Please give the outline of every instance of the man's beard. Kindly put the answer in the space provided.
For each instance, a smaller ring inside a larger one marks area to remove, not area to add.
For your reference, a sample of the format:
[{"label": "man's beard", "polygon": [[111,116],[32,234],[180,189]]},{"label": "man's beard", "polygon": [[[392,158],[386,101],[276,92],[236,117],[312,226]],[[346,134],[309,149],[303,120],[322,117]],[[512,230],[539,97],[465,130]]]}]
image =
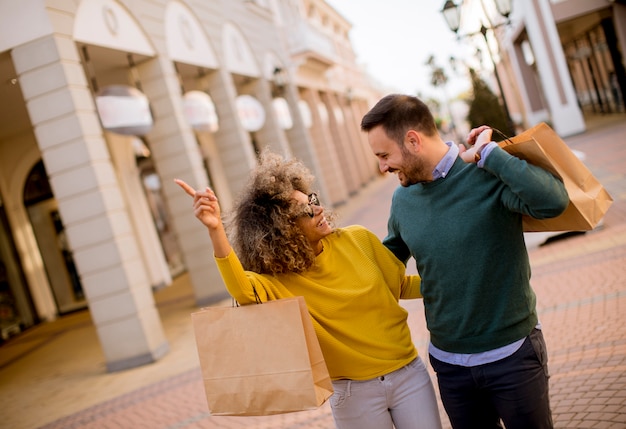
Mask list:
[{"label": "man's beard", "polygon": [[403,163],[401,171],[403,178],[399,177],[400,183],[403,187],[407,187],[417,183],[423,182],[432,181],[432,173],[426,165],[422,158],[413,154],[402,147],[402,155]]}]

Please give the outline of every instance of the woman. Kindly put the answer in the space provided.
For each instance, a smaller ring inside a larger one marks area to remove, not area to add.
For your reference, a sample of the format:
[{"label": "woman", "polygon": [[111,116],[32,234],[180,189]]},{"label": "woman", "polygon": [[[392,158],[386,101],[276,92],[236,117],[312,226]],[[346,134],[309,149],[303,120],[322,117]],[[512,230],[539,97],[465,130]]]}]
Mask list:
[{"label": "woman", "polygon": [[263,301],[298,296],[305,298],[334,387],[330,402],[337,429],[386,429],[441,428],[435,394],[429,375],[412,342],[407,321],[408,312],[398,304],[399,299],[420,298],[420,277],[405,275],[405,266],[388,251],[374,234],[361,226],[334,228],[331,215],[327,214],[310,187],[314,178],[302,163],[296,160],[285,160],[278,155],[265,152],[235,208],[232,221],[234,252],[222,222],[219,203],[212,190],[196,191],[180,179],[175,181],[194,199],[194,214],[207,228],[214,247],[214,256],[229,293],[241,304],[255,303],[254,287]]}]

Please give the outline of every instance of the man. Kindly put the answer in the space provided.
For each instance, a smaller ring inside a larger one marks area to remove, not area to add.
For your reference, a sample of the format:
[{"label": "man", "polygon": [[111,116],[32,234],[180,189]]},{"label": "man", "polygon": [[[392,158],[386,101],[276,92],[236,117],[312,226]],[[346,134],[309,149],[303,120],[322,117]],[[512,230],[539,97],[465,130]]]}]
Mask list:
[{"label": "man", "polygon": [[438,134],[432,114],[424,103],[412,96],[392,94],[381,99],[362,119],[361,128],[368,133],[369,144],[378,159],[381,172],[397,173],[401,186],[394,193],[385,244],[405,264],[411,256],[415,259],[422,281],[426,320],[431,337],[429,348],[430,360],[437,375],[442,402],[454,429],[501,428],[501,422],[509,429],[552,428],[548,389],[547,353],[537,316],[535,295],[530,286],[530,266],[522,230],[522,214],[542,219],[558,216],[567,208],[569,198],[562,182],[547,172],[508,154],[491,140],[491,129],[485,126],[472,130],[468,139],[471,148],[444,142]]}]

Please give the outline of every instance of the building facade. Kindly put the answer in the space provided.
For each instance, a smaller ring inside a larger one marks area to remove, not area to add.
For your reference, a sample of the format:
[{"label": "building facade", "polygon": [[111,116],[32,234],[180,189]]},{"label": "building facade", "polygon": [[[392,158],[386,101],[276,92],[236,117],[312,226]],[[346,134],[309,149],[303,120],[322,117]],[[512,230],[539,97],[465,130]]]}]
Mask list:
[{"label": "building facade", "polygon": [[[508,22],[496,12],[495,1],[481,0],[467,0],[467,5],[481,10],[483,23],[493,30],[489,32],[490,50],[496,56],[505,99],[513,120],[519,129],[527,128],[541,122],[547,122],[563,137],[586,131],[585,116],[589,114],[623,114],[626,110],[626,1],[619,0],[514,0]],[[477,22],[468,22],[468,28]]]},{"label": "building facade", "polygon": [[379,174],[358,121],[378,96],[358,67],[348,36],[350,24],[322,0],[28,0],[22,1],[0,0],[0,203],[0,319],[4,339],[20,330],[88,306],[110,372],[159,360],[169,349],[151,292],[167,285],[182,272],[188,272],[199,307],[226,298],[226,291],[211,257],[212,248],[205,230],[191,215],[189,198],[172,181],[178,177],[197,187],[213,186],[225,210],[229,210],[257,160],[257,153],[266,148],[304,161],[317,177],[316,185],[326,205],[338,207]]}]

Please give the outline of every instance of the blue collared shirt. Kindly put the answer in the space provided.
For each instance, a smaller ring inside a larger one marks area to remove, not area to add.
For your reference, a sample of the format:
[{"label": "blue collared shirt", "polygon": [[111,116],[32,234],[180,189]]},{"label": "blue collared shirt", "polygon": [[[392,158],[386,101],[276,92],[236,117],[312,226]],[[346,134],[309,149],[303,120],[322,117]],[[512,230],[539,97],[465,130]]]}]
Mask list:
[{"label": "blue collared shirt", "polygon": [[445,142],[449,147],[448,151],[436,166],[433,172],[433,180],[436,180],[440,178],[445,178],[455,161],[458,156],[459,152],[459,147],[451,142]]},{"label": "blue collared shirt", "polygon": [[[440,178],[445,178],[459,154],[459,149],[457,145],[450,141],[445,143],[450,147],[448,151],[436,166],[433,172],[433,180],[436,180]],[[492,151],[498,144],[494,142],[489,142],[484,148],[481,153],[481,160],[476,164],[479,168],[483,167],[486,159]]]}]

